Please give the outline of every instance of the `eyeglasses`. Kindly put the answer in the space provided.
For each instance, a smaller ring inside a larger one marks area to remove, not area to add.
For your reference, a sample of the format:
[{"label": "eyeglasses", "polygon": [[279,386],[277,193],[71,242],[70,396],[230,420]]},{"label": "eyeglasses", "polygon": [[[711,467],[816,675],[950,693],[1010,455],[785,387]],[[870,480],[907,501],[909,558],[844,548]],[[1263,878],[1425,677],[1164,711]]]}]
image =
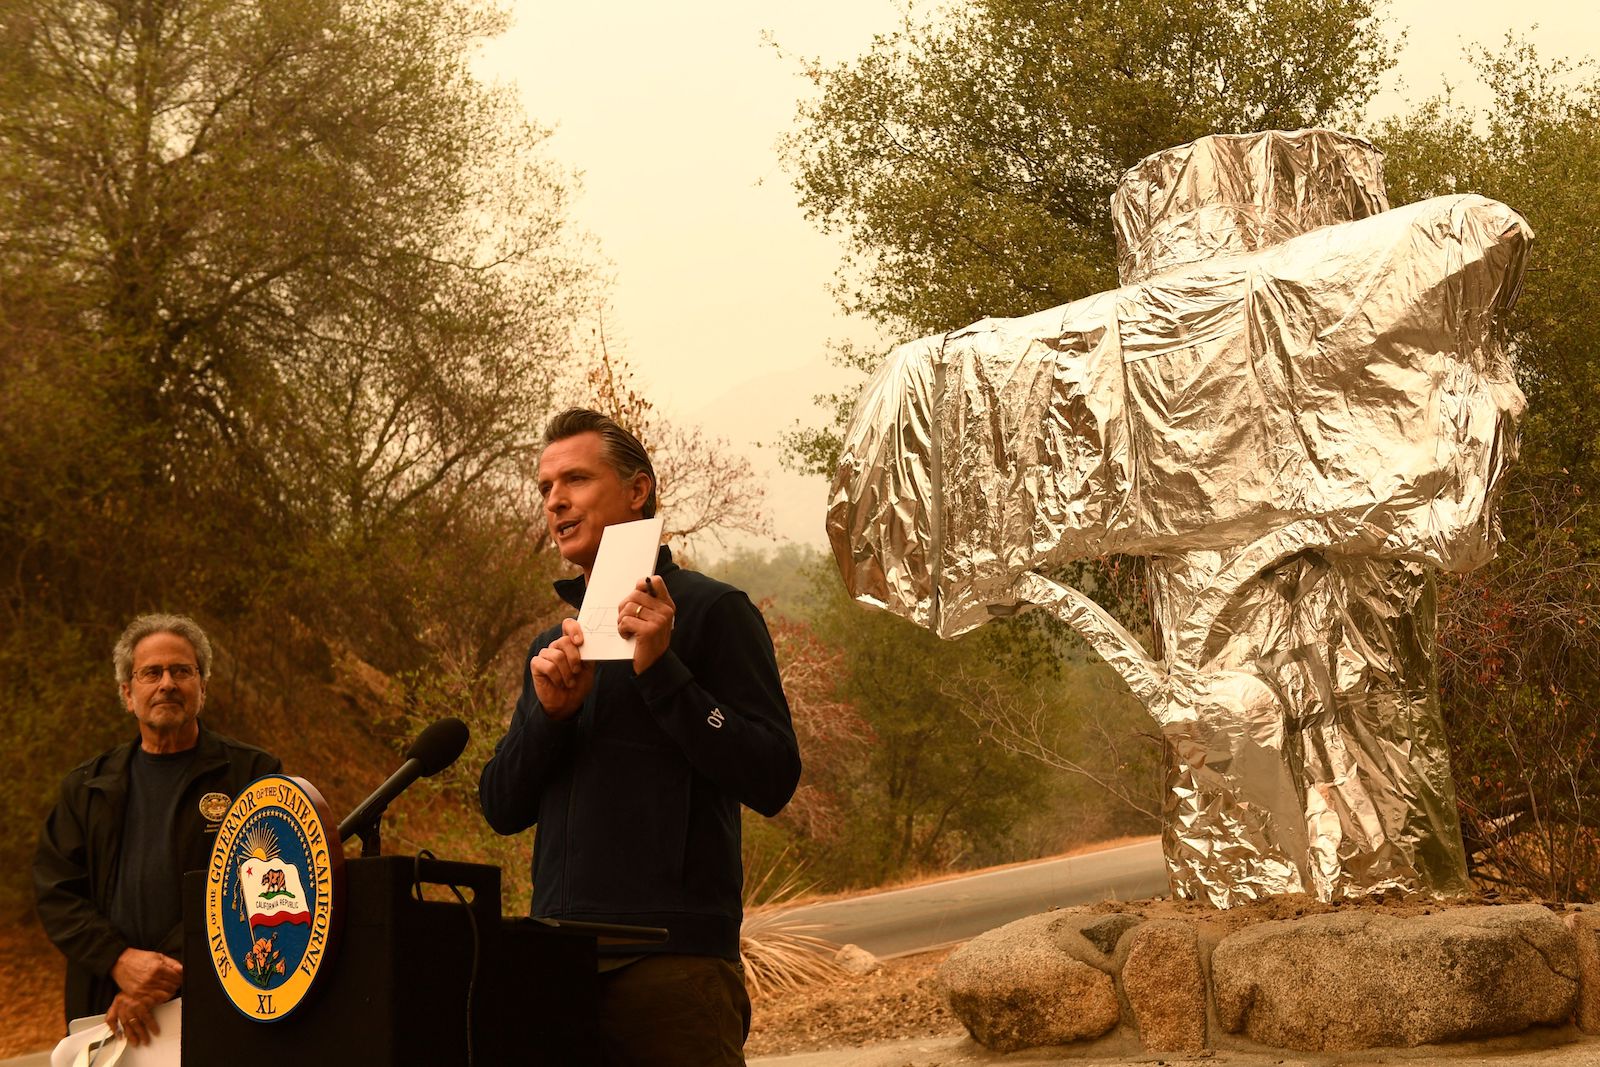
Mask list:
[{"label": "eyeglasses", "polygon": [[197,667],[191,664],[180,663],[165,666],[157,665],[149,665],[133,671],[133,677],[138,681],[145,684],[159,683],[165,674],[170,674],[174,682],[181,684],[191,680],[198,674]]}]

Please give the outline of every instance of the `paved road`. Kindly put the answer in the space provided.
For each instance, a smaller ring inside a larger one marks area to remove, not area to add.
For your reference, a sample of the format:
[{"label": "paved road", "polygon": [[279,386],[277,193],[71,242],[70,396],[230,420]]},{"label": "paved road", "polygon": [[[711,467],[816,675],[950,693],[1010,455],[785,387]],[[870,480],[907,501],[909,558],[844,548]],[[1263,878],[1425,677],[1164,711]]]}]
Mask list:
[{"label": "paved road", "polygon": [[881,957],[891,957],[967,939],[1021,917],[1045,911],[1052,907],[1095,902],[1106,899],[1143,899],[1168,893],[1168,883],[1158,838],[1129,845],[955,878],[930,884],[800,907],[785,913],[790,918],[818,925],[814,933],[837,943],[854,943]]}]

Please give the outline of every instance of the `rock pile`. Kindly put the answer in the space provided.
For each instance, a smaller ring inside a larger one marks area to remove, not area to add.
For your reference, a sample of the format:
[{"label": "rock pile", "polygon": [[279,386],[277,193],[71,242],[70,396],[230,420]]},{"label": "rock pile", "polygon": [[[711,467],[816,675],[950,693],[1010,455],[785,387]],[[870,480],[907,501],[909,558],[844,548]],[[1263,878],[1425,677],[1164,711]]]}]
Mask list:
[{"label": "rock pile", "polygon": [[952,1010],[976,1040],[996,1052],[1092,1040],[1123,1027],[1150,1052],[1195,1055],[1222,1044],[1256,1044],[1306,1051],[1400,1047],[1483,1038],[1575,1023],[1586,1033],[1600,1033],[1600,909],[1572,906],[1560,912],[1543,905],[1373,907],[1309,905],[1288,919],[1282,901],[1253,913],[1204,911],[1171,904],[1140,906],[1108,904],[1054,911],[1015,922],[974,939],[951,955],[938,974]]}]

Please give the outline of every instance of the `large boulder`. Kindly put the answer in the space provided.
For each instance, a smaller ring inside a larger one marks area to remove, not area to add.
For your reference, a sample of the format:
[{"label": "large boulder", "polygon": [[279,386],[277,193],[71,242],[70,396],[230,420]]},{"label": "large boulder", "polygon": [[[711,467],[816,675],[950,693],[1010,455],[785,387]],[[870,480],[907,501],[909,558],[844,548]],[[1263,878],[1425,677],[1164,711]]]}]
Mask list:
[{"label": "large boulder", "polygon": [[1207,1004],[1206,987],[1198,937],[1192,925],[1178,921],[1167,920],[1144,923],[1134,932],[1122,971],[1122,984],[1145,1050],[1198,1055],[1206,1049]]},{"label": "large boulder", "polygon": [[1566,915],[1566,924],[1575,937],[1581,985],[1577,1022],[1583,1033],[1600,1034],[1600,908],[1580,907]]},{"label": "large boulder", "polygon": [[1073,925],[1079,917],[1065,911],[1022,919],[974,938],[951,955],[940,968],[937,976],[952,1010],[974,1039],[993,1051],[1008,1052],[1035,1046],[1057,1045],[1100,1036],[1114,1028],[1120,1020],[1120,1008],[1112,976],[1074,957],[1062,943],[1083,941]]},{"label": "large boulder", "polygon": [[1562,921],[1542,906],[1470,907],[1408,918],[1356,913],[1315,915],[1290,922],[1267,922],[1228,936],[1217,945],[1211,960],[1213,991],[1220,1025],[1266,1044],[1303,1050],[1330,1050],[1414,1045],[1515,1033],[1534,1024],[1565,1024],[1577,1004],[1578,974],[1575,940]]}]

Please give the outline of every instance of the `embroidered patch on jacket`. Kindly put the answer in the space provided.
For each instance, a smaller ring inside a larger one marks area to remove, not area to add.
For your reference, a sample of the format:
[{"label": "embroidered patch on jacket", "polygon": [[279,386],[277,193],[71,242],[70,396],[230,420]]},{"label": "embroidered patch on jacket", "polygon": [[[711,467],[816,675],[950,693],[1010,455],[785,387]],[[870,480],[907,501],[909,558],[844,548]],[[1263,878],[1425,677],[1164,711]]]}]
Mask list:
[{"label": "embroidered patch on jacket", "polygon": [[208,822],[220,823],[231,805],[231,799],[227,794],[219,792],[208,792],[201,797],[198,806],[201,814]]}]

